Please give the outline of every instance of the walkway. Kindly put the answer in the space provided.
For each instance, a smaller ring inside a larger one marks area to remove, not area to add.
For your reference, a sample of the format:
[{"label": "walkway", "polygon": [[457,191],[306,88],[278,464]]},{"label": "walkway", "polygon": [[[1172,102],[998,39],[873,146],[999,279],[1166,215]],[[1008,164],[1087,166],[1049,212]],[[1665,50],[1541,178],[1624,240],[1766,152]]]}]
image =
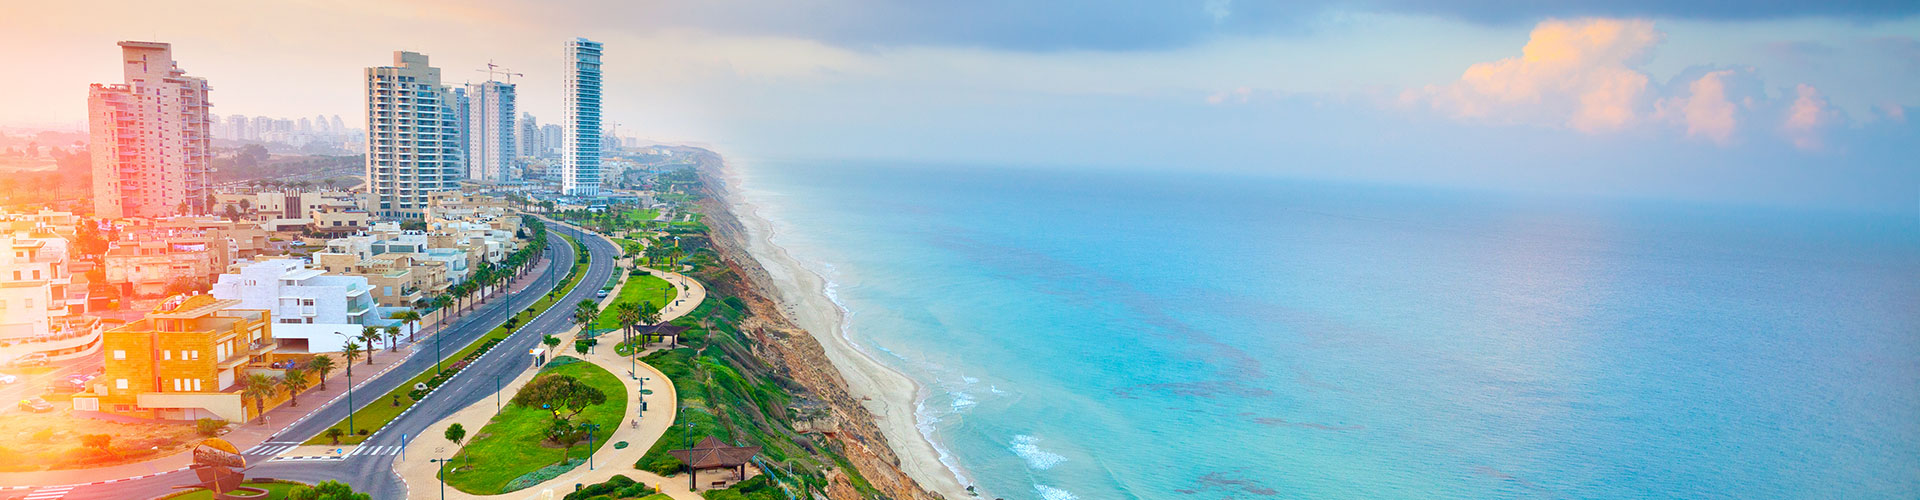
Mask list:
[{"label": "walkway", "polygon": [[[618,355],[610,343],[595,348],[593,354],[582,356],[570,350],[581,329],[577,327],[558,335],[564,341],[556,351],[591,362],[619,377],[625,386],[625,393],[635,395],[620,426],[602,447],[592,455],[593,470],[584,465],[535,487],[498,495],[473,495],[451,488],[444,489],[445,498],[503,500],[535,499],[550,500],[559,498],[572,491],[575,484],[589,485],[603,482],[617,474],[651,485],[678,500],[701,500],[700,496],[689,489],[685,481],[664,477],[632,467],[675,422],[678,398],[671,381],[655,368]],[[511,382],[503,385],[492,400],[475,403],[430,426],[405,446],[404,458],[395,460],[394,469],[408,486],[409,499],[441,499],[442,492],[437,474],[440,467],[429,459],[450,457],[459,451],[459,446],[444,440],[444,431],[453,424],[460,423],[472,437],[506,404],[508,399],[537,374],[537,370],[525,370]],[[679,290],[676,300],[661,310],[661,322],[682,317],[694,310],[706,297],[705,288],[697,281],[680,274],[647,269],[652,274],[668,281]],[[617,295],[599,299],[602,309],[612,304]],[[618,450],[612,444],[623,441],[630,445]],[[654,394],[641,394],[643,388],[651,388]],[[651,407],[650,411],[641,412],[642,403]],[[629,278],[623,276],[616,289]],[[630,425],[637,419],[639,426]]]}]

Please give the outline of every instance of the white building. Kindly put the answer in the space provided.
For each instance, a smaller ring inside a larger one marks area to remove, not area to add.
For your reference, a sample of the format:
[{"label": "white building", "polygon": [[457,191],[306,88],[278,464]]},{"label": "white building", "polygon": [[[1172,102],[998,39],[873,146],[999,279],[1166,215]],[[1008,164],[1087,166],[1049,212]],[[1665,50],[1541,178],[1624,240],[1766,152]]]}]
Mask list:
[{"label": "white building", "polygon": [[513,84],[491,81],[468,86],[469,114],[467,119],[468,133],[468,151],[469,179],[493,182],[511,181],[511,164],[516,157],[515,88]]},{"label": "white building", "polygon": [[[84,284],[73,285],[68,263],[68,245],[66,239],[51,235],[27,236],[23,234],[0,237],[0,363],[36,354],[43,355],[50,360],[72,359],[98,350],[100,337],[96,322],[78,315],[84,311]],[[81,292],[78,304],[72,300],[76,291]]]},{"label": "white building", "polygon": [[440,70],[428,65],[428,56],[402,51],[394,54],[394,66],[372,67],[365,70],[368,113],[367,153],[365,172],[370,192],[375,196],[369,210],[382,217],[416,219],[422,216],[432,192],[456,188],[464,164],[456,98],[446,86],[441,85]]},{"label": "white building", "polygon": [[563,145],[562,191],[564,195],[590,197],[599,195],[601,177],[601,140],[602,136],[601,103],[601,66],[602,44],[581,37],[567,43],[564,100],[565,123]]},{"label": "white building", "polygon": [[107,218],[148,217],[205,212],[205,198],[209,189],[211,150],[209,87],[205,79],[187,76],[172,59],[169,43],[121,41],[124,84],[92,84],[89,94],[90,151],[93,165],[92,193],[96,216]]},{"label": "white building", "polygon": [[273,320],[273,335],[279,342],[278,352],[333,352],[341,350],[348,339],[360,335],[364,326],[382,325],[368,281],[365,277],[326,275],[323,270],[307,268],[303,260],[279,259],[248,264],[240,268],[238,274],[221,274],[209,294],[221,300],[240,300],[238,308],[270,310]]}]

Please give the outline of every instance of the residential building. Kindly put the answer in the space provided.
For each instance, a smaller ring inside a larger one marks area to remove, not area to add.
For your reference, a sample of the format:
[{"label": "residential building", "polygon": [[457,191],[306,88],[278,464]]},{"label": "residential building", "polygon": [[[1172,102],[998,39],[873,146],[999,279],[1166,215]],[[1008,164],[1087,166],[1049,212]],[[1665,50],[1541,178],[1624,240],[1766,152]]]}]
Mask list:
[{"label": "residential building", "polygon": [[275,319],[275,338],[281,353],[339,352],[347,340],[362,333],[363,327],[385,325],[378,313],[368,280],[363,277],[330,275],[323,269],[308,268],[302,260],[277,259],[243,265],[234,273],[222,274],[212,286],[211,295],[217,299],[238,301],[237,307],[270,311]]},{"label": "residential building", "polygon": [[91,354],[99,347],[98,321],[79,315],[85,312],[88,295],[84,276],[77,285],[68,266],[68,241],[46,230],[35,234],[22,233],[0,236],[0,363],[38,354],[52,360],[70,359]]},{"label": "residential building", "polygon": [[321,236],[336,236],[347,235],[360,232],[370,227],[372,221],[370,213],[354,208],[344,208],[331,207],[322,209],[316,209],[310,213],[308,227],[309,231]]},{"label": "residential building", "polygon": [[[219,300],[207,295],[182,295],[169,298],[144,318],[104,332],[102,341],[103,375],[93,380],[87,391],[73,396],[74,409],[153,419],[188,421],[205,418],[245,423],[258,415],[256,408],[241,397],[240,388],[250,373],[284,376],[284,370],[277,367],[274,331],[269,311],[239,308],[239,300]],[[282,393],[266,401],[269,410],[288,398]]]},{"label": "residential building", "polygon": [[511,180],[511,165],[516,157],[515,129],[515,88],[513,84],[493,81],[468,86],[468,92],[470,113],[467,118],[468,134],[468,170],[470,179],[491,182],[503,182]]},{"label": "residential building", "polygon": [[123,297],[155,297],[202,288],[227,265],[231,257],[228,246],[215,244],[203,236],[109,242],[109,250],[103,258],[105,279],[107,284],[117,288]]},{"label": "residential building", "polygon": [[515,125],[518,127],[516,139],[516,153],[521,156],[532,157],[541,155],[545,151],[544,137],[541,131],[541,127],[534,116],[525,112],[521,112]]},{"label": "residential building", "polygon": [[172,58],[169,43],[121,41],[124,84],[92,84],[89,94],[90,151],[92,159],[92,193],[96,217],[150,217],[187,213],[204,213],[209,184],[211,148],[208,84],[203,78],[186,76]]},{"label": "residential building", "polygon": [[456,187],[464,164],[459,152],[461,148],[457,101],[450,89],[441,84],[440,70],[430,66],[426,55],[402,51],[394,53],[394,66],[373,67],[365,69],[368,123],[366,170],[367,185],[373,196],[371,211],[382,217],[416,219],[421,217],[430,193]]},{"label": "residential building", "polygon": [[602,44],[582,38],[567,42],[564,100],[565,125],[563,143],[562,193],[569,196],[593,197],[599,194],[601,179],[601,143],[602,129],[601,108]]}]

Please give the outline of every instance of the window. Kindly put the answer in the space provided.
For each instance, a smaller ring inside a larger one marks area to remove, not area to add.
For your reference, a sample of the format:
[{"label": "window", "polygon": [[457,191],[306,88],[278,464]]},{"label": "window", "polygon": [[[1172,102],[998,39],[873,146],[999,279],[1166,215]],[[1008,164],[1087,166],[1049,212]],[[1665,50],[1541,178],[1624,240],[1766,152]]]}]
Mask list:
[{"label": "window", "polygon": [[192,390],[197,392],[202,391],[202,379],[192,379]]},{"label": "window", "polygon": [[162,359],[165,360],[170,360],[172,359],[171,355],[171,351],[162,351]]},{"label": "window", "polygon": [[41,274],[42,276],[41,270],[36,269],[32,271],[32,277],[36,280],[41,279]]},{"label": "window", "polygon": [[30,298],[24,299],[24,308],[31,309],[35,307],[34,303],[34,299]]},{"label": "window", "polygon": [[115,388],[125,390],[123,389],[128,389],[128,379],[115,379]]},{"label": "window", "polygon": [[[126,351],[122,350],[114,350],[112,354],[113,359],[118,360],[126,360]],[[124,383],[121,384],[124,385]]]}]

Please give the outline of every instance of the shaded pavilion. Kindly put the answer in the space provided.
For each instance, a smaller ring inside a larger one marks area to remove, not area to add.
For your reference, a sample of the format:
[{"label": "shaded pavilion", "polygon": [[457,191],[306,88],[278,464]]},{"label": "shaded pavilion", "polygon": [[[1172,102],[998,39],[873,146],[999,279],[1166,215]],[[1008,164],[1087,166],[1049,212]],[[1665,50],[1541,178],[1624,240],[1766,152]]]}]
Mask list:
[{"label": "shaded pavilion", "polygon": [[678,340],[685,331],[691,329],[691,327],[678,325],[665,324],[642,326],[637,330],[643,339],[647,336],[657,336],[664,340],[669,336],[673,337],[673,345],[678,347]]},{"label": "shaded pavilion", "polygon": [[730,480],[715,481],[710,486],[714,488],[722,488],[733,482],[745,479],[746,475],[745,465],[761,450],[761,446],[730,446],[711,436],[704,438],[690,449],[670,450],[671,455],[685,463],[688,469],[690,489],[700,490],[697,478],[700,471],[724,470],[735,473]]}]

